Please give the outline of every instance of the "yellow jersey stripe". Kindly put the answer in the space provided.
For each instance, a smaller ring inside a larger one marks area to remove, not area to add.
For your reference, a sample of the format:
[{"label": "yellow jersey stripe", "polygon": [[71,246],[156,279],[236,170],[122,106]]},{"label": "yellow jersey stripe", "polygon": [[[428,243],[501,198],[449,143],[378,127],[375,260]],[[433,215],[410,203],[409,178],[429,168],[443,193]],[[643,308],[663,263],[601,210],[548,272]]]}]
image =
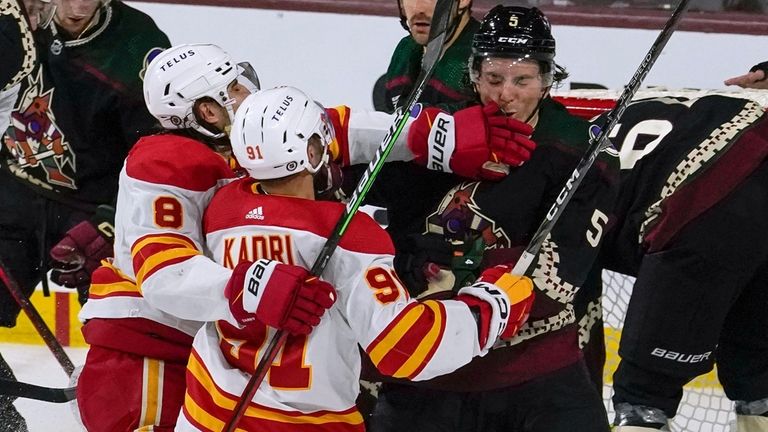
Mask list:
[{"label": "yellow jersey stripe", "polygon": [[411,377],[424,362],[427,361],[427,356],[431,355],[434,351],[433,349],[441,333],[444,318],[441,307],[434,301],[426,301],[422,303],[432,311],[435,318],[431,328],[427,334],[422,339],[418,346],[409,358],[397,371],[393,376],[399,378]]},{"label": "yellow jersey stripe", "polygon": [[[252,403],[245,412],[245,416],[260,419],[265,419],[277,422],[296,424],[314,424],[337,423],[362,424],[363,420],[361,414],[357,411],[347,414],[336,414],[330,413],[314,416],[310,414],[289,415],[255,406]],[[187,368],[188,370],[208,392],[216,405],[224,409],[233,411],[237,402],[231,396],[223,394],[216,386],[211,377],[199,361],[196,355],[191,355]]]},{"label": "yellow jersey stripe", "polygon": [[400,318],[396,325],[392,327],[385,337],[372,348],[369,353],[369,357],[375,365],[378,365],[382,360],[394,347],[421,316],[424,312],[425,308],[423,304],[419,304],[408,311],[404,317]]}]

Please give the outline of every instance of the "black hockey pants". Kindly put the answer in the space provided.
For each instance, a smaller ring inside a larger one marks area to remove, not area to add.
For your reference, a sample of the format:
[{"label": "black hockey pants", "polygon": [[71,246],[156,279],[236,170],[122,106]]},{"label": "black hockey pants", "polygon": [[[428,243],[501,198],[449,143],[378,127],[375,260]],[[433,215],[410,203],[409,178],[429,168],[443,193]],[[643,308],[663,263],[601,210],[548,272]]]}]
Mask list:
[{"label": "black hockey pants", "polygon": [[668,417],[674,417],[681,399],[683,385],[697,376],[708,372],[717,361],[719,378],[728,397],[733,400],[755,400],[768,397],[768,162],[764,164],[722,201],[683,228],[666,250],[646,255],[643,259],[628,310],[620,345],[621,364],[614,376],[614,404],[623,402],[654,407],[664,410]]}]

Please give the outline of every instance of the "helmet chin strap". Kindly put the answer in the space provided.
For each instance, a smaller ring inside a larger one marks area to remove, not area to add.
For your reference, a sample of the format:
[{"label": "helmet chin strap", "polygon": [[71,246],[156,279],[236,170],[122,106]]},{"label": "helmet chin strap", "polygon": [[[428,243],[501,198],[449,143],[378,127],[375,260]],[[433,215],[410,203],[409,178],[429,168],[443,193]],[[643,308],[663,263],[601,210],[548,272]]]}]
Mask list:
[{"label": "helmet chin strap", "polygon": [[547,96],[549,92],[549,88],[547,88],[543,93],[539,100],[538,101],[534,109],[525,121],[528,124],[538,112],[543,101]]}]

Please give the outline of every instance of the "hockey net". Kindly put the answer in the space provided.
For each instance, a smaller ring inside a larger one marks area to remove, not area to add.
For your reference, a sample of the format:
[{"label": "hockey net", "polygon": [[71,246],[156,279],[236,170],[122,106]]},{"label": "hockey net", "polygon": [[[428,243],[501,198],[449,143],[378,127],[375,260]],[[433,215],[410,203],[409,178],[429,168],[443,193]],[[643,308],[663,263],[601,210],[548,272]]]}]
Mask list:
[{"label": "hockey net", "polygon": [[[728,432],[734,430],[734,421],[733,402],[727,399],[719,382],[715,370],[705,375],[700,376],[687,385],[677,414],[672,420],[672,430],[679,432]],[[619,364],[618,350],[624,319],[634,283],[634,278],[614,272],[603,271],[603,284],[602,311],[604,322],[607,354],[604,375],[603,397],[610,419],[615,418],[611,399],[613,393],[612,378]],[[622,91],[617,90],[569,90],[553,92],[553,96],[567,107],[571,113],[588,119],[596,116],[612,108]],[[714,94],[720,94],[756,100],[764,107],[768,107],[768,91],[721,91],[688,89],[680,90],[673,90],[661,88],[651,88],[638,91],[633,100],[657,97],[678,96],[693,98]]]},{"label": "hockey net", "polygon": [[[734,420],[733,403],[726,398],[717,378],[716,372],[712,371],[695,379],[685,387],[683,397],[677,414],[672,420],[672,430],[680,432],[731,432],[731,424]],[[611,401],[612,391],[612,376],[619,364],[618,348],[625,315],[634,283],[634,278],[618,273],[603,271],[603,290],[602,305],[607,353],[604,375],[603,397],[611,422],[615,416]]]}]

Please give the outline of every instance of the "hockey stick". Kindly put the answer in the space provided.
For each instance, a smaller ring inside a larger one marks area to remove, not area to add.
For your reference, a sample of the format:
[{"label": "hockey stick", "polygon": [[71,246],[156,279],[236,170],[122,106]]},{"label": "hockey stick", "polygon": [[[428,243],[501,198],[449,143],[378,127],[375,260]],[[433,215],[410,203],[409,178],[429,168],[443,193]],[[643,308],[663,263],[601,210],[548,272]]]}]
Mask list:
[{"label": "hockey stick", "polygon": [[0,395],[6,395],[15,397],[31,399],[55,403],[66,403],[76,398],[76,387],[62,388],[56,388],[44,387],[12,380],[0,379]]},{"label": "hockey stick", "polygon": [[593,164],[600,152],[608,148],[611,144],[607,136],[616,124],[668,41],[678,24],[687,7],[690,0],[680,0],[680,2],[649,50],[628,84],[625,87],[615,106],[606,116],[605,124],[601,127],[599,133],[590,137],[589,145],[587,150],[554,202],[526,248],[511,271],[514,274],[526,274],[536,255],[583,179],[587,171]]},{"label": "hockey stick", "polygon": [[0,261],[0,278],[16,301],[27,316],[45,343],[51,351],[68,376],[71,376],[74,370],[74,365],[60,344],[35,307],[22,292],[15,281],[7,271],[7,267]]},{"label": "hockey stick", "polygon": [[[410,112],[425,88],[443,51],[452,20],[457,16],[458,0],[437,0],[431,24],[429,39],[422,61],[422,69],[416,81],[417,85],[409,96],[406,102],[398,112],[392,126],[384,138],[350,198],[342,215],[321,250],[310,271],[313,276],[321,275],[358,209],[361,205],[401,133],[407,124]],[[235,412],[223,430],[233,432],[265,376],[280,349],[286,342],[288,334],[279,329],[274,335],[235,407]]]}]

